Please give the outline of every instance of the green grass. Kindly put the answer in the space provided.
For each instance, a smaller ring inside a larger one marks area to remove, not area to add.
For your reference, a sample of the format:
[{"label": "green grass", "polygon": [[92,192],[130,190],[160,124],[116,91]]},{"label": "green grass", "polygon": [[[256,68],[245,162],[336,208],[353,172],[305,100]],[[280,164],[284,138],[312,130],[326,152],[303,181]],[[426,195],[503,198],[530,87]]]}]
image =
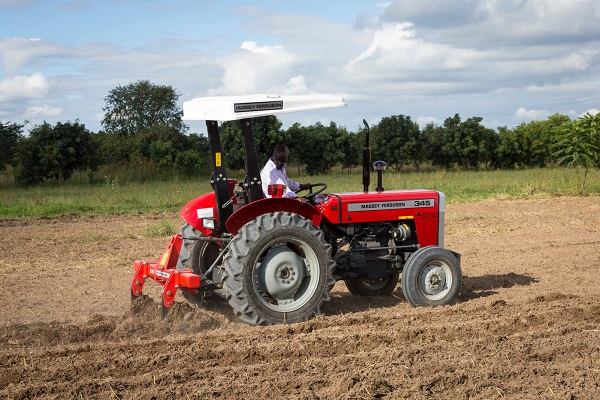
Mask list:
[{"label": "green grass", "polygon": [[[175,181],[120,184],[117,180],[95,185],[66,184],[61,186],[44,185],[31,188],[7,186],[0,187],[0,219],[8,219],[26,217],[55,216],[69,214],[126,214],[160,212],[177,212],[190,200],[211,190],[207,176],[193,181]],[[548,168],[510,171],[445,171],[396,173],[390,170],[384,172],[383,185],[386,190],[424,188],[444,191],[449,203],[481,201],[490,198],[499,198],[503,199],[576,194],[576,175],[573,169]],[[362,192],[362,176],[360,172],[340,174],[338,169],[333,174],[317,176],[299,176],[290,169],[290,176],[303,182],[324,182],[328,184],[327,192]],[[600,171],[594,170],[589,172],[586,193],[593,195],[600,195]],[[147,235],[162,235],[170,227],[157,227],[156,232],[148,232]],[[377,181],[377,175],[372,173],[370,189],[374,191]],[[230,173],[230,177],[242,180],[241,174]]]},{"label": "green grass", "polygon": [[171,223],[163,221],[159,223],[147,226],[145,229],[143,236],[148,238],[167,237],[172,235],[176,233],[175,229]]}]

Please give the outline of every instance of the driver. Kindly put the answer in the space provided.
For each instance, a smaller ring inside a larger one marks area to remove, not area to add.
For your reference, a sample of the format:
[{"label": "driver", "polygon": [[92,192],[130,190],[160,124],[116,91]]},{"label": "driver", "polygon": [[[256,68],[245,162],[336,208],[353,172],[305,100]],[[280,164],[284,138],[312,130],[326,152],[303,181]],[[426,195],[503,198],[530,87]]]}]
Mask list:
[{"label": "driver", "polygon": [[266,198],[269,198],[268,191],[268,184],[282,184],[286,186],[286,190],[282,197],[294,198],[298,197],[295,191],[309,189],[313,186],[309,183],[303,184],[289,178],[286,173],[286,165],[289,155],[289,150],[287,146],[280,144],[275,147],[273,154],[267,162],[261,172],[262,189]]}]

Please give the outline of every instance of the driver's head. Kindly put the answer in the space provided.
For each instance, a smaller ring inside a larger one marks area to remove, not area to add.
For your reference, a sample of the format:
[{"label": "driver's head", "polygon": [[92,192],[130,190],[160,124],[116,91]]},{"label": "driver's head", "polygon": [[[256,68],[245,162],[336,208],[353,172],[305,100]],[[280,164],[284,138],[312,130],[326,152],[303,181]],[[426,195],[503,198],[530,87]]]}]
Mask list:
[{"label": "driver's head", "polygon": [[289,150],[286,145],[280,144],[282,145],[277,145],[274,150],[271,160],[275,163],[277,169],[282,169],[283,167],[287,162],[289,155]]}]

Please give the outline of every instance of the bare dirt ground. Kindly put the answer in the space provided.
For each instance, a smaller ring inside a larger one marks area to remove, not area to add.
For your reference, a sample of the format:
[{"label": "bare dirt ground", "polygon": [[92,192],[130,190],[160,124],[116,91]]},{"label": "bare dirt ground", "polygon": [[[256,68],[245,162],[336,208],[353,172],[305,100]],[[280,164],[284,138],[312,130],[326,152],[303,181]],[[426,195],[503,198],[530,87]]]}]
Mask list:
[{"label": "bare dirt ground", "polygon": [[473,204],[459,204],[447,206],[446,247],[462,253],[463,287],[457,305],[437,308],[412,308],[405,302],[399,285],[393,297],[361,298],[350,295],[341,282],[336,285],[322,315],[306,323],[271,327],[252,327],[237,321],[227,305],[215,299],[203,309],[192,309],[180,298],[165,321],[160,321],[158,286],[150,281],[145,285],[146,296],[130,306],[129,289],[133,260],[159,257],[169,238],[145,238],[140,235],[148,226],[167,221],[178,227],[181,223],[177,214],[146,216],[108,216],[0,221],[0,275],[2,279],[0,333],[0,398],[102,399],[293,398],[523,398],[592,399],[600,397],[600,197],[574,198],[561,197],[518,201],[489,201]]}]

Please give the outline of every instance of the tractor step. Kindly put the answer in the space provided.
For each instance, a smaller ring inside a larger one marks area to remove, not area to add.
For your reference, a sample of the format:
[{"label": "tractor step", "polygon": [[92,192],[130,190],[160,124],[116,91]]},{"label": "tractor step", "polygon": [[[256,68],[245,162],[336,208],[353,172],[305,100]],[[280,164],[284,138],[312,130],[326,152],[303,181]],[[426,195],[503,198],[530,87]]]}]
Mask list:
[{"label": "tractor step", "polygon": [[134,262],[134,273],[131,284],[131,299],[133,303],[142,293],[146,278],[150,278],[163,286],[161,297],[162,298],[161,309],[161,319],[165,318],[173,304],[177,290],[178,288],[189,289],[199,289],[201,285],[201,280],[199,275],[193,273],[192,269],[186,268],[179,270],[176,267],[180,252],[183,239],[181,233],[173,236],[160,260],[153,260],[147,261],[139,260]]}]

